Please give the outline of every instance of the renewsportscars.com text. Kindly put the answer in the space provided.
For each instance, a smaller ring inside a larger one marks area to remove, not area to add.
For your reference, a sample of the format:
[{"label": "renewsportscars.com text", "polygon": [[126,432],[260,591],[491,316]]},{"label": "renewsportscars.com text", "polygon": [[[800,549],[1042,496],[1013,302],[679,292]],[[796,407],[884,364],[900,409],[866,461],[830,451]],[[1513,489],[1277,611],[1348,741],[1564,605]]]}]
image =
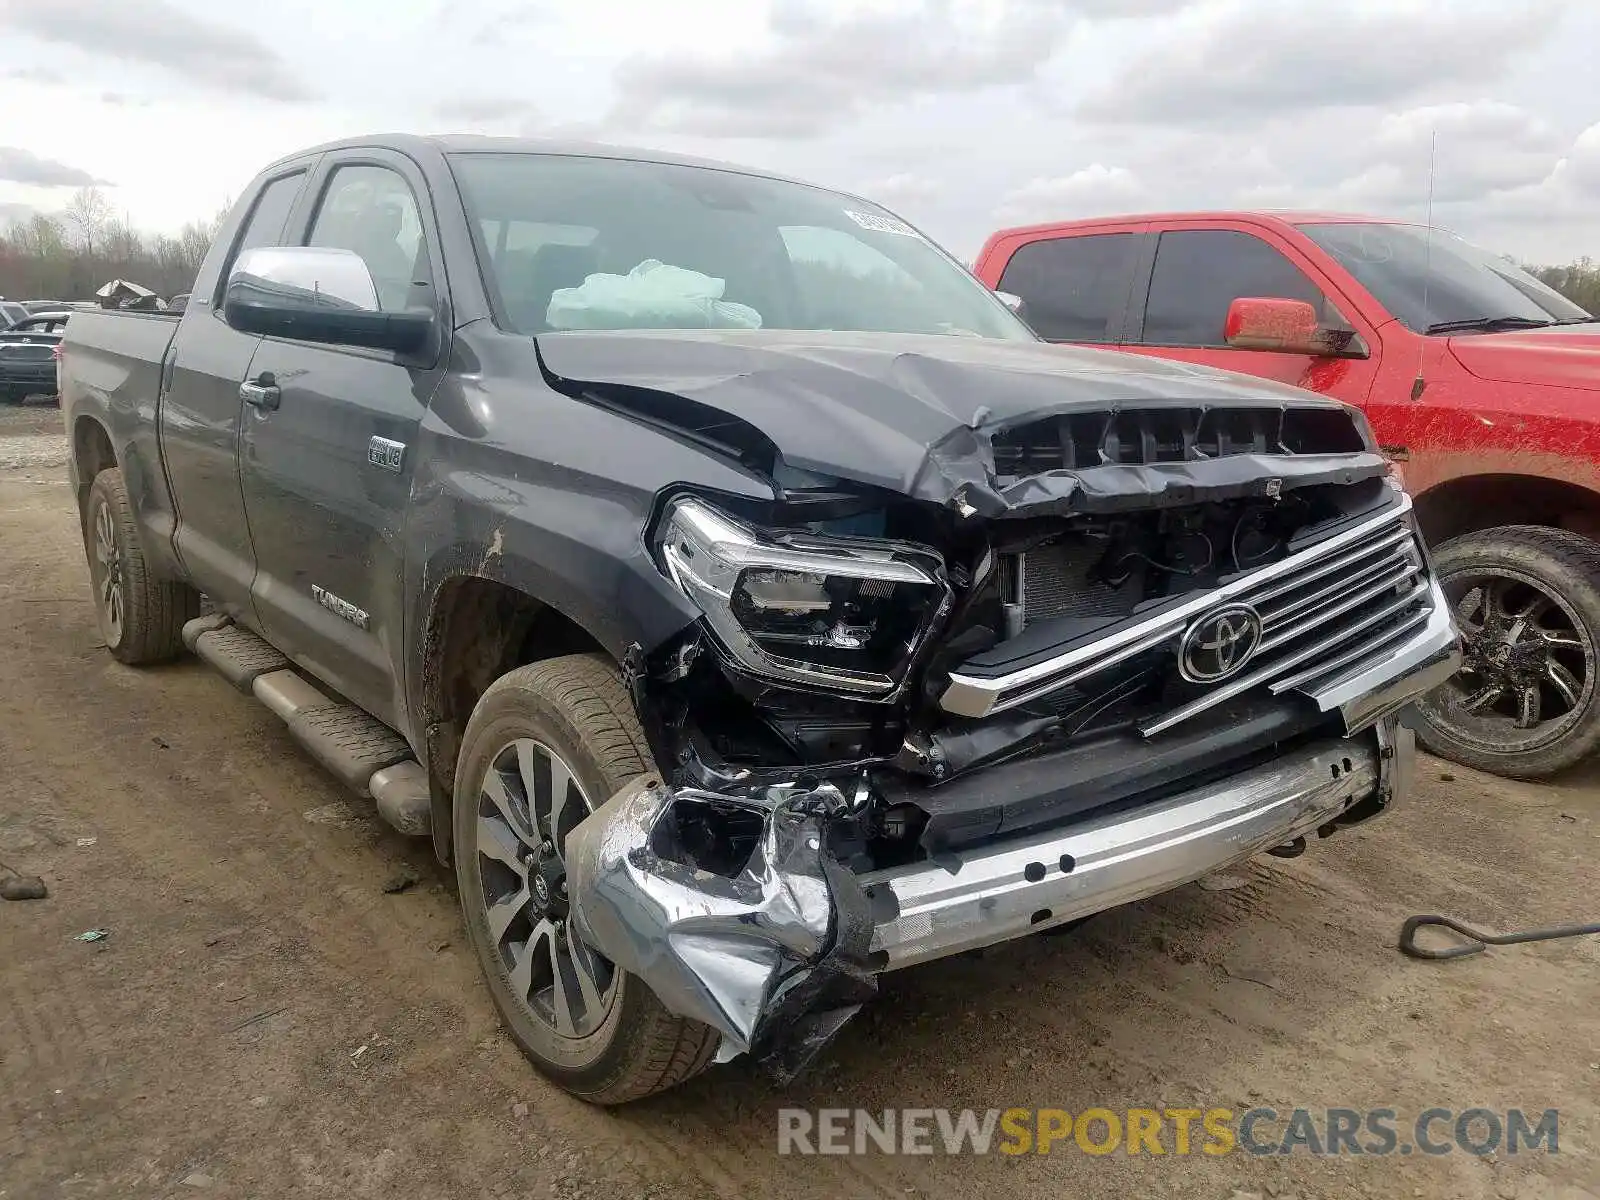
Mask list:
[{"label": "renewsportscars.com text", "polygon": [[1133,1108],[1121,1110],[1093,1107],[1076,1113],[1056,1108],[961,1109],[779,1109],[777,1122],[778,1154],[1022,1155],[1055,1153],[1210,1156],[1244,1153],[1255,1155],[1370,1156],[1559,1152],[1559,1111],[1427,1108],[1409,1117],[1391,1108],[1249,1109],[1238,1112],[1225,1108]]}]

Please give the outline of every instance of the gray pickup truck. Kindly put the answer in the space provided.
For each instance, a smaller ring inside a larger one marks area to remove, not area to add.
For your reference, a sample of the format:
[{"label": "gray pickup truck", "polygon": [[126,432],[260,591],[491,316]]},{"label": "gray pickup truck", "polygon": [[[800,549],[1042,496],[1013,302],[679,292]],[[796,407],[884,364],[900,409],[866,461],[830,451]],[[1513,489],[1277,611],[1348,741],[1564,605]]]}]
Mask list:
[{"label": "gray pickup truck", "polygon": [[281,717],[298,741],[402,832],[428,836],[456,874],[466,927],[507,1029],[537,1067],[579,1097],[614,1104],[658,1091],[739,1053],[790,1076],[872,995],[880,973],[1051,928],[1381,815],[1405,794],[1414,750],[1395,712],[1456,669],[1457,636],[1400,490],[1358,412],[1307,393],[1207,369],[1039,342],[997,297],[913,228],[869,201],[734,167],[600,147],[476,139],[381,137],[319,147],[270,166],[222,227],[183,314],[76,313],[59,367],[93,593],[110,653],[133,665],[193,652]]}]

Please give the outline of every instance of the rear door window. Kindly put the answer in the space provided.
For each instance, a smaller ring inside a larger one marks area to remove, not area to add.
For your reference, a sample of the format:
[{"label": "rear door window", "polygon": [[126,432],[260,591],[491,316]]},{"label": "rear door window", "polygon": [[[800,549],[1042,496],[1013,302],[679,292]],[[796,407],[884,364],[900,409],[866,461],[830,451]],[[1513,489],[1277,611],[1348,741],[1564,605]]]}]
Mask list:
[{"label": "rear door window", "polygon": [[1344,322],[1316,284],[1276,248],[1252,234],[1232,230],[1210,229],[1165,232],[1160,235],[1144,317],[1142,343],[1152,345],[1224,348],[1226,317],[1232,301],[1241,297],[1286,298],[1311,302],[1324,324],[1343,327]]},{"label": "rear door window", "polygon": [[1025,317],[1041,337],[1055,341],[1106,343],[1115,340],[1129,293],[1130,278],[1141,234],[1113,233],[1046,239],[1028,243],[1014,252],[1001,278],[999,290],[1022,297]]}]

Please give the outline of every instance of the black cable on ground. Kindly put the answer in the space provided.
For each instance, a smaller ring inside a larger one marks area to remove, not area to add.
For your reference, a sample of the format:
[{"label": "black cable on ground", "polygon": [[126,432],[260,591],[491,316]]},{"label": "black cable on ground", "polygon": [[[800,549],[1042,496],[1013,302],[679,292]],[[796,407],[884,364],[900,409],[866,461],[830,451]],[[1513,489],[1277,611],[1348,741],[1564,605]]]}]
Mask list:
[{"label": "black cable on ground", "polygon": [[[1600,934],[1600,923],[1567,926],[1502,934],[1488,933],[1474,929],[1454,919],[1439,915],[1421,915],[1408,918],[1402,925],[1397,947],[1410,957],[1431,960],[1445,960],[1481,953],[1492,945],[1506,945]],[[1450,930],[1465,940],[1455,945],[1433,948],[1419,946],[1415,936],[1423,927],[1440,927]]]}]

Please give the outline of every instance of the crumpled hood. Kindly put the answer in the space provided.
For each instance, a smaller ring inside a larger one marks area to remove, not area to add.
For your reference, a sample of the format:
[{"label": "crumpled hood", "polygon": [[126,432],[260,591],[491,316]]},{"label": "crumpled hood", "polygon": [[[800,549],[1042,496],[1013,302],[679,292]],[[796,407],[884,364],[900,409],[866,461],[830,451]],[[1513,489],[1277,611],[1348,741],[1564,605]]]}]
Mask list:
[{"label": "crumpled hood", "polygon": [[1592,324],[1553,327],[1539,330],[1455,336],[1450,339],[1450,351],[1470,374],[1489,381],[1571,387],[1600,391],[1600,321]]},{"label": "crumpled hood", "polygon": [[[1100,488],[1146,495],[1175,488],[1187,492],[1270,477],[1300,479],[1290,458],[1242,455],[1224,460],[1047,472],[1004,489],[997,486],[988,439],[1003,429],[1054,414],[1134,407],[1344,407],[1308,392],[1210,368],[1102,350],[965,337],[836,332],[707,330],[540,334],[536,342],[549,384],[572,395],[628,393],[630,406],[647,413],[650,393],[676,395],[745,423],[769,439],[788,466],[945,503],[959,499],[985,515],[1077,507],[1072,497]],[[1380,455],[1310,455],[1326,469],[1331,458],[1363,475],[1386,470]]]}]

